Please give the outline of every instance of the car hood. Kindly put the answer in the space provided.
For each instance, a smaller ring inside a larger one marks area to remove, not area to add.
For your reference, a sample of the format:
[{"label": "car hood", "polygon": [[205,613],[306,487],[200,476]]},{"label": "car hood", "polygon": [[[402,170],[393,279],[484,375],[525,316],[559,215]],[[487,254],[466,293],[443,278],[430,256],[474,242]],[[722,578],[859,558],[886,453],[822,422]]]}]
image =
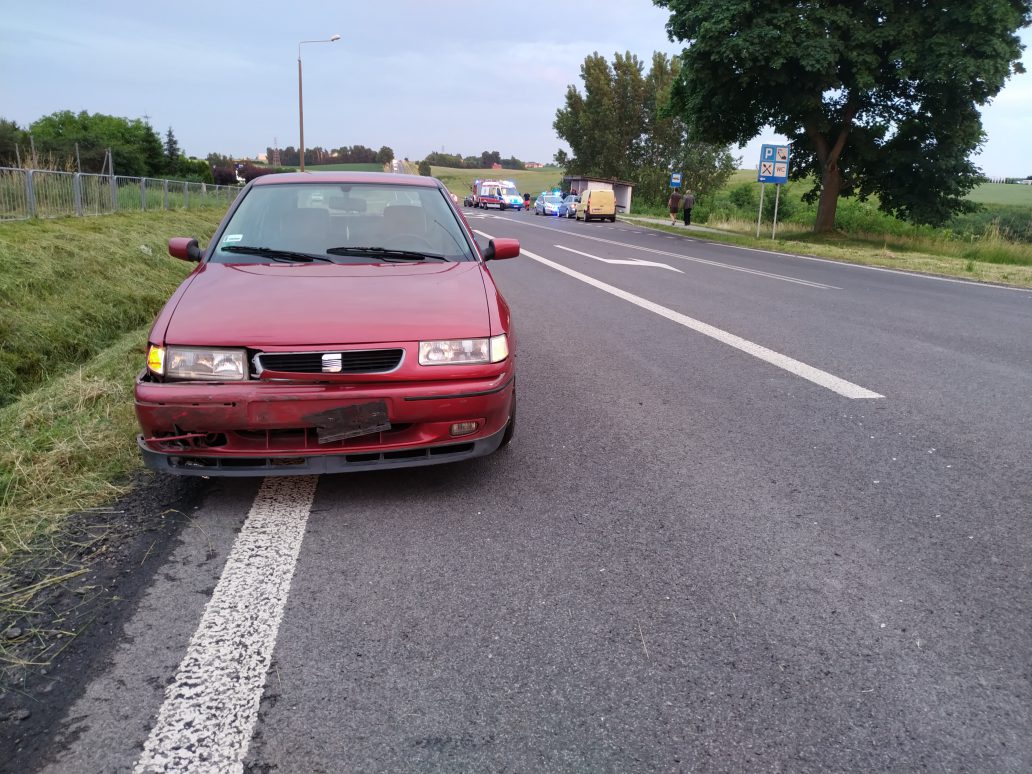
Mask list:
[{"label": "car hood", "polygon": [[206,264],[199,268],[182,293],[165,332],[166,344],[224,346],[293,346],[387,342],[490,336],[490,324],[485,284],[479,262],[455,263],[367,265],[294,264]]}]

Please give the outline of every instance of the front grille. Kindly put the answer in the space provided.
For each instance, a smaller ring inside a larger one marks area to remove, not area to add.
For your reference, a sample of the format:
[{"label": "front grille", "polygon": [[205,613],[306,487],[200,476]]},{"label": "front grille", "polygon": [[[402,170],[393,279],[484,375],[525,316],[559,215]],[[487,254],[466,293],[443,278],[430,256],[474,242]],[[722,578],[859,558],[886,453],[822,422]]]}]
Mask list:
[{"label": "front grille", "polygon": [[[395,349],[338,351],[334,352],[272,353],[261,353],[255,358],[260,369],[291,373],[317,373],[370,374],[390,372],[397,368],[401,362],[405,350]],[[324,363],[331,364],[328,371],[324,369]],[[338,356],[340,365],[338,371],[337,364]]]}]

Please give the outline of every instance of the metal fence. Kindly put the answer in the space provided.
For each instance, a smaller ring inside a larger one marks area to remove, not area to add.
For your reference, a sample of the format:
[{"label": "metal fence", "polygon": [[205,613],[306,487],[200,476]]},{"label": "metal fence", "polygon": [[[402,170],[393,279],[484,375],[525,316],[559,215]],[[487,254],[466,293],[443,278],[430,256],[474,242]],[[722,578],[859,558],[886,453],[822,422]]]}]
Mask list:
[{"label": "metal fence", "polygon": [[114,212],[222,207],[229,206],[241,187],[159,179],[9,168],[0,167],[0,220],[11,220],[109,214]]}]

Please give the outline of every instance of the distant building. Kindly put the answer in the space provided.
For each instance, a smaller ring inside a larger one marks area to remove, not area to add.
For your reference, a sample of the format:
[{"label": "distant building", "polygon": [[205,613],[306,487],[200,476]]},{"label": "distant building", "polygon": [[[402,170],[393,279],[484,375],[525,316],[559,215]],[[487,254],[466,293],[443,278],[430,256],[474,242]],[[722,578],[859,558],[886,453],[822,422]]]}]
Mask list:
[{"label": "distant building", "polygon": [[525,162],[525,168],[530,169],[535,169],[542,168],[544,165],[538,162]]},{"label": "distant building", "polygon": [[491,169],[502,169],[502,165],[499,163],[492,163]]}]

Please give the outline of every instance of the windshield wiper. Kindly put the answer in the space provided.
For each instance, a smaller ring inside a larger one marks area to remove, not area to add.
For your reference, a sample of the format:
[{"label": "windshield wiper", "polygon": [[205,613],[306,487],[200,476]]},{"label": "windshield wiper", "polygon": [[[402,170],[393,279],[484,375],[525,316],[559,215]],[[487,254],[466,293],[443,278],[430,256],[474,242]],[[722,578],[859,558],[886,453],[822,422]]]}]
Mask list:
[{"label": "windshield wiper", "polygon": [[420,261],[428,259],[447,261],[446,257],[442,255],[412,251],[392,249],[375,246],[342,246],[326,249],[327,254],[346,256],[367,256],[383,258],[385,260],[407,260]]},{"label": "windshield wiper", "polygon": [[298,252],[282,250],[266,247],[239,245],[230,245],[219,248],[225,252],[258,255],[282,262],[306,262],[320,261],[334,263],[331,259],[321,256]]}]

